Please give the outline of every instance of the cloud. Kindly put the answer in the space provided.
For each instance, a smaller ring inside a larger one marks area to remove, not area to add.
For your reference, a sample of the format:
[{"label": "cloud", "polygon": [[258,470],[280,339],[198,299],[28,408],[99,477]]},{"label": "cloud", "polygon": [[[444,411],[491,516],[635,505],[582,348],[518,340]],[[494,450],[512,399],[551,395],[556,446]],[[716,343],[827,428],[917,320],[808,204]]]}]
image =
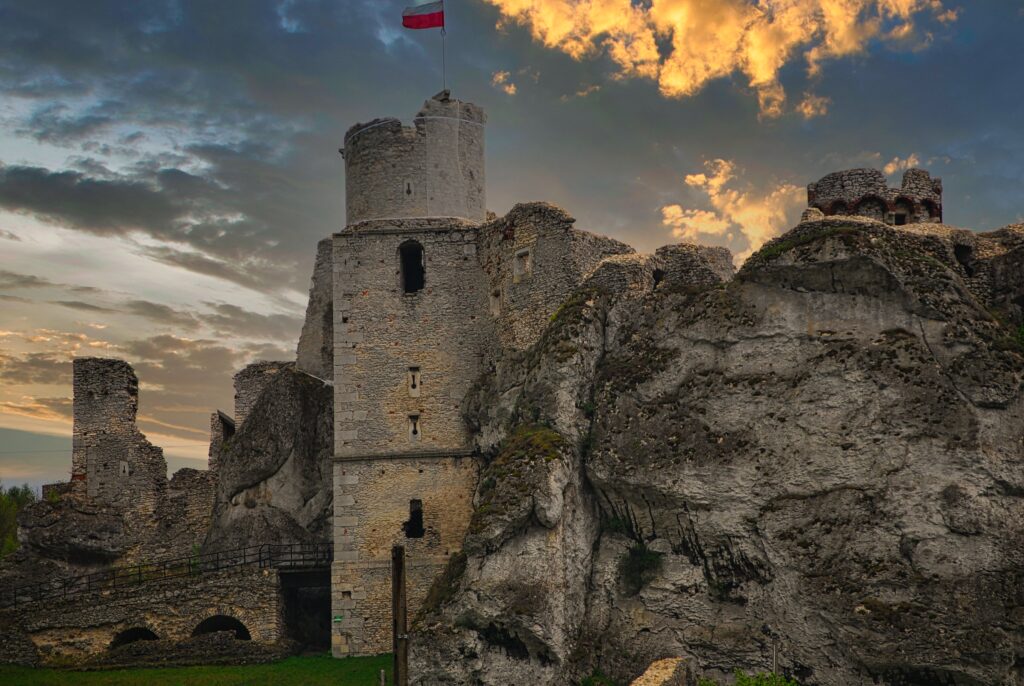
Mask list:
[{"label": "cloud", "polygon": [[580,60],[604,53],[612,60],[619,78],[637,77],[655,80],[664,96],[678,99],[696,94],[711,81],[740,73],[757,94],[762,117],[775,117],[782,113],[786,95],[778,79],[782,67],[802,54],[810,74],[817,74],[825,60],[866,51],[869,42],[898,27],[903,36],[914,29],[916,17],[928,13],[946,23],[955,19],[939,0],[789,0],[767,4],[750,0],[654,0],[648,4],[626,0],[486,0],[502,12],[501,28],[514,23],[528,27],[534,39]]},{"label": "cloud", "polygon": [[54,300],[49,303],[77,310],[89,312],[116,313],[118,310],[78,300]]},{"label": "cloud", "polygon": [[21,242],[23,240],[20,237],[12,232],[6,230],[0,229],[0,239],[15,241]]},{"label": "cloud", "polygon": [[18,356],[0,351],[0,380],[10,384],[66,384],[71,380],[72,364],[68,355],[61,352],[42,352],[28,353],[23,356]]},{"label": "cloud", "polygon": [[796,108],[797,112],[805,119],[810,119],[826,115],[828,111],[832,99],[822,96],[818,96],[811,93],[805,93],[803,98]]},{"label": "cloud", "polygon": [[233,304],[208,302],[204,304],[212,309],[212,312],[200,313],[198,319],[213,329],[218,336],[228,337],[232,336],[271,339],[291,341],[296,340],[302,325],[302,317],[280,314],[265,315],[249,311]]},{"label": "cloud", "polygon": [[130,300],[123,304],[124,312],[141,317],[157,323],[169,325],[188,330],[198,328],[198,322],[192,314],[176,309],[166,305],[143,300]]},{"label": "cloud", "polygon": [[891,175],[899,171],[903,171],[920,165],[920,159],[916,153],[912,153],[906,158],[895,157],[883,166],[883,172],[887,175]]},{"label": "cloud", "polygon": [[24,396],[20,402],[10,401],[0,402],[0,412],[38,419],[53,421],[66,421],[72,418],[72,399],[65,397],[46,397],[34,398],[30,396]]},{"label": "cloud", "polygon": [[737,255],[737,260],[742,261],[767,241],[790,226],[793,213],[805,203],[804,189],[789,183],[776,184],[766,189],[755,189],[748,186],[737,188],[737,169],[735,163],[721,159],[705,162],[705,171],[685,176],[685,185],[703,193],[713,210],[685,208],[678,204],[670,204],[662,207],[662,223],[671,228],[676,237],[689,241],[699,241],[708,236],[722,236],[735,229],[746,239],[746,249]]},{"label": "cloud", "polygon": [[511,80],[511,74],[507,71],[497,71],[492,75],[491,84],[511,97],[517,93],[517,87]]}]

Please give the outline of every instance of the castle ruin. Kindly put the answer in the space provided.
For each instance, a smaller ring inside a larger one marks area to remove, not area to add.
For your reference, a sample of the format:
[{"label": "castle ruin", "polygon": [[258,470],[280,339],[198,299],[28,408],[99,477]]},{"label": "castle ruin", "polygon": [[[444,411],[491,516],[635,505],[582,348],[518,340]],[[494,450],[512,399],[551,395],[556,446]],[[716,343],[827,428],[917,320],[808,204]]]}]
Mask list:
[{"label": "castle ruin", "polygon": [[889,188],[882,172],[875,169],[854,169],[831,173],[807,186],[808,208],[818,208],[825,216],[842,215],[864,216],[891,225],[901,225],[917,223],[942,223],[942,183],[940,178],[932,178],[926,170],[912,168],[905,171],[900,188]]}]

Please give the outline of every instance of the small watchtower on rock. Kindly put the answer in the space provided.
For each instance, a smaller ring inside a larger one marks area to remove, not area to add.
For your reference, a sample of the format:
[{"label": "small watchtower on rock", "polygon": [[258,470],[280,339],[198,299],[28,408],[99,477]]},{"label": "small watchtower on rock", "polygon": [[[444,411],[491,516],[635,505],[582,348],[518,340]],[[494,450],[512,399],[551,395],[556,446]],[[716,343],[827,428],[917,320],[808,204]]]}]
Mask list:
[{"label": "small watchtower on rock", "polygon": [[888,188],[884,174],[876,169],[857,169],[835,172],[827,175],[816,182],[808,185],[808,207],[818,209],[827,216],[840,215],[864,216],[893,225],[916,223],[942,223],[942,179],[932,177],[926,170],[914,168],[905,171],[900,188]]}]

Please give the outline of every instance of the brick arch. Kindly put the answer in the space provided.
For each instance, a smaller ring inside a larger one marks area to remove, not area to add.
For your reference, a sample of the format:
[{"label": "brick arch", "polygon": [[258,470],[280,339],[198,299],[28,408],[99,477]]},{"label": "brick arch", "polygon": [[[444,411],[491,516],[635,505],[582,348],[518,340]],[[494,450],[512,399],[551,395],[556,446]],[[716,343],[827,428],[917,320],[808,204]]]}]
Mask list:
[{"label": "brick arch", "polygon": [[885,212],[892,210],[888,202],[883,198],[876,195],[865,195],[856,202],[853,209],[853,215],[862,216],[883,221],[885,220]]}]

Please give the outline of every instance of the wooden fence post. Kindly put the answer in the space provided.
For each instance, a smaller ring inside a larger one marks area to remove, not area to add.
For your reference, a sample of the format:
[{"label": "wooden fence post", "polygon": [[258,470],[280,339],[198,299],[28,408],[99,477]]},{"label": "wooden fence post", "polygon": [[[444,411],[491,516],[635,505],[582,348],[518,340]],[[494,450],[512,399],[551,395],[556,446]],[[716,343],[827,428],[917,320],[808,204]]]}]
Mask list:
[{"label": "wooden fence post", "polygon": [[393,656],[393,680],[394,686],[408,686],[408,645],[407,622],[407,606],[405,568],[405,551],[404,546],[397,545],[392,547],[392,561],[391,565],[392,579]]}]

